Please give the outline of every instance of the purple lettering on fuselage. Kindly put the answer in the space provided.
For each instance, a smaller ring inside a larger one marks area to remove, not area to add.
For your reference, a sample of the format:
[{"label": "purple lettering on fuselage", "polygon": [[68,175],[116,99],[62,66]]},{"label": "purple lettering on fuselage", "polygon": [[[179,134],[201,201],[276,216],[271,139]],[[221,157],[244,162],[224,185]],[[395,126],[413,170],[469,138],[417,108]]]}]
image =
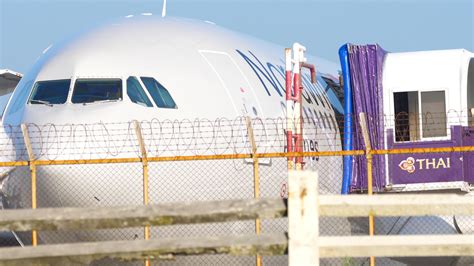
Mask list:
[{"label": "purple lettering on fuselage", "polygon": [[[302,82],[305,89],[303,90],[302,97],[307,104],[303,104],[303,114],[304,120],[313,124],[315,130],[322,129],[333,131],[337,130],[337,124],[334,118],[334,113],[331,102],[327,95],[327,90],[332,90],[321,76],[317,76],[317,83],[311,83],[311,79],[308,73],[302,73]],[[242,57],[259,79],[268,96],[272,96],[272,93],[276,92],[283,99],[286,93],[285,78],[286,78],[285,69],[282,65],[276,65],[269,62],[264,63],[252,52],[248,50],[248,55],[239,50],[235,51]],[[317,140],[307,140],[304,144],[306,151],[318,151],[318,144]],[[282,111],[285,112],[286,101],[281,101],[282,107]],[[317,157],[312,159],[318,160]]]},{"label": "purple lettering on fuselage", "polygon": [[[283,89],[282,85],[279,83],[271,69],[278,69],[272,65],[273,66],[268,68],[270,69],[265,68],[263,64],[261,62],[253,53],[249,51],[249,52],[257,62],[256,64],[250,57],[249,57],[242,52],[238,50],[236,50],[243,58],[249,65],[257,76],[261,82],[269,97],[271,94],[264,80],[268,81],[275,91],[282,97],[283,95],[279,88],[280,87]],[[267,66],[271,64],[267,63]]]},{"label": "purple lettering on fuselage", "polygon": [[[286,76],[284,67],[281,65],[275,65],[269,62],[263,64],[259,58],[249,50],[248,52],[251,56],[251,57],[237,49],[237,52],[246,62],[259,79],[268,96],[273,96],[269,88],[270,86],[280,97],[284,97],[284,93],[286,93],[286,86],[284,85]],[[314,104],[327,108],[332,105],[329,100],[325,95],[324,87],[325,82],[318,76],[316,84],[311,83],[309,74],[305,72],[302,76],[302,82],[305,88],[302,95],[305,101],[309,104]],[[276,78],[279,75],[281,79]]]}]

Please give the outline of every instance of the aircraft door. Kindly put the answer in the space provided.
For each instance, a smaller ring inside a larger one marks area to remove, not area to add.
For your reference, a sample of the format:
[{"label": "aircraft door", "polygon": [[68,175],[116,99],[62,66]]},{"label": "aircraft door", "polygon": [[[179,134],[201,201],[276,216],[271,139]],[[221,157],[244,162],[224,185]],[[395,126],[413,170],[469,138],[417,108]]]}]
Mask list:
[{"label": "aircraft door", "polygon": [[[236,117],[241,117],[260,118],[265,117],[263,110],[253,88],[241,69],[234,60],[228,53],[216,51],[203,50],[199,51],[205,60],[216,74],[223,88],[226,92],[232,102]],[[267,144],[265,126],[263,123],[258,123],[259,119],[253,119],[253,129],[259,152],[264,152]],[[249,147],[249,141],[247,133],[247,128],[245,123],[245,119],[238,119],[234,125],[238,124],[240,128],[239,130],[242,137],[242,143],[245,147]],[[271,165],[271,159],[260,159],[258,164]],[[243,159],[247,163],[253,163],[253,160]]]}]

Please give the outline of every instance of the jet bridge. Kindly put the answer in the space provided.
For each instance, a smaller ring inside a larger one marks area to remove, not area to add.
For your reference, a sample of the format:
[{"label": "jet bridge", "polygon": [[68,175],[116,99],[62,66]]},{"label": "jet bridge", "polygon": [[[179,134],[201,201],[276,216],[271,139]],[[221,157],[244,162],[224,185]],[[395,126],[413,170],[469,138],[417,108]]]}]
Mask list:
[{"label": "jet bridge", "polygon": [[12,93],[16,86],[20,81],[23,75],[17,72],[6,69],[0,69],[0,116],[3,116],[3,111],[5,108]]},{"label": "jet bridge", "polygon": [[[474,54],[465,50],[450,50],[391,53],[384,51],[379,45],[352,45],[348,44],[341,47],[340,52],[345,88],[345,127],[344,150],[364,150],[365,148],[357,118],[359,113],[363,112],[367,114],[372,149],[402,149],[474,146]],[[375,155],[373,161],[374,191],[411,191],[461,189],[468,192],[474,184],[474,152],[441,152],[439,153],[422,153],[382,155]],[[344,181],[343,193],[367,189],[367,179],[366,158],[362,156],[353,157],[347,156],[344,162]]]},{"label": "jet bridge", "polygon": [[14,89],[19,82],[23,75],[17,72],[6,69],[0,69],[0,96],[13,92]]}]

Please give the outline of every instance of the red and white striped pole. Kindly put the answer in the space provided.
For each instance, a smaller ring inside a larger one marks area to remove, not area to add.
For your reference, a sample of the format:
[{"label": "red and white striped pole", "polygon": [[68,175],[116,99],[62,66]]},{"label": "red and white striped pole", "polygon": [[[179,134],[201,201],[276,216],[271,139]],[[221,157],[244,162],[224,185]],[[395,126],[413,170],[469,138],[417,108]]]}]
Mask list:
[{"label": "red and white striped pole", "polygon": [[[316,83],[316,73],[315,66],[311,64],[307,64],[304,55],[306,48],[299,43],[295,43],[292,48],[285,48],[285,55],[286,87],[286,109],[287,115],[286,128],[287,152],[304,152],[303,129],[303,114],[302,97],[303,87],[301,73],[302,68],[308,68],[311,73],[311,82]],[[294,157],[288,157],[288,169],[295,169],[299,170],[302,169],[304,164],[302,156],[298,156]]]},{"label": "red and white striped pole", "polygon": [[[304,53],[306,50],[306,48],[298,43],[293,44],[293,54],[294,58],[293,73],[293,77],[294,81],[293,85],[295,106],[294,107],[294,118],[295,122],[294,129],[294,138],[295,142],[294,149],[295,152],[303,152],[303,127],[302,104],[302,92],[303,88],[301,80],[301,70],[302,64],[306,62],[306,58],[304,57]],[[297,155],[296,160],[296,169],[300,171],[303,167],[303,157]]]},{"label": "red and white striped pole", "polygon": [[[293,119],[294,115],[293,114],[293,99],[292,68],[293,63],[292,58],[292,52],[291,48],[285,48],[285,59],[286,81],[286,136],[287,152],[294,152],[293,141],[293,128],[294,124]],[[288,169],[294,169],[294,157],[288,157]]]}]

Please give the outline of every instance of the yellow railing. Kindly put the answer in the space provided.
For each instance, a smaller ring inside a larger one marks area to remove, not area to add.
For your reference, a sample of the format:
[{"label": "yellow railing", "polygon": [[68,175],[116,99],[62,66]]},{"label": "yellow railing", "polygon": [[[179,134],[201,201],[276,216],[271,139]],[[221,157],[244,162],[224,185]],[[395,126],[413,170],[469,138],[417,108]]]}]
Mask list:
[{"label": "yellow railing", "polygon": [[[460,147],[428,148],[393,149],[389,150],[371,150],[367,152],[363,150],[341,151],[298,152],[293,152],[287,153],[283,152],[279,153],[232,154],[210,155],[171,156],[150,157],[146,158],[148,162],[184,161],[211,160],[240,159],[265,158],[277,158],[300,157],[324,157],[347,156],[358,156],[370,154],[375,155],[405,154],[418,153],[441,153],[464,152],[474,152],[474,146],[464,146]],[[109,158],[107,159],[88,159],[66,160],[39,160],[35,161],[35,165],[39,166],[58,165],[104,164],[131,163],[138,163],[142,162],[142,158]],[[31,161],[16,161],[14,162],[0,162],[0,167],[29,166]]]}]

